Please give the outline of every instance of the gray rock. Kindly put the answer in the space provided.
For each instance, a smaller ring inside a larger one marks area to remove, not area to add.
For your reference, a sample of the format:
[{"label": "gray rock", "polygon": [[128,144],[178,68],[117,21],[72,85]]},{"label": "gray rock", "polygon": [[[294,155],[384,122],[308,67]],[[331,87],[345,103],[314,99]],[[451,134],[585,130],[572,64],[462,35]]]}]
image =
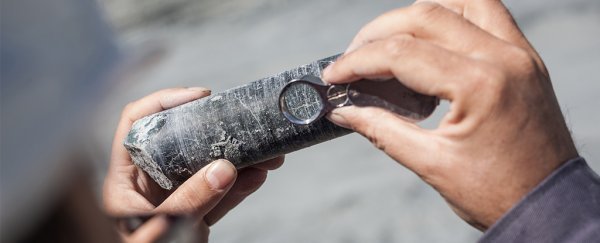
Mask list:
[{"label": "gray rock", "polygon": [[291,123],[281,115],[278,106],[278,95],[283,85],[292,80],[309,74],[319,76],[323,67],[336,57],[330,57],[235,88],[158,113],[143,118],[135,122],[124,143],[131,156],[134,163],[145,171],[163,188],[170,189],[179,185],[196,172],[211,162],[218,159],[226,159],[232,162],[237,168],[241,168],[323,142],[350,133],[350,130],[339,127],[325,119],[321,119],[309,125],[296,125]]}]

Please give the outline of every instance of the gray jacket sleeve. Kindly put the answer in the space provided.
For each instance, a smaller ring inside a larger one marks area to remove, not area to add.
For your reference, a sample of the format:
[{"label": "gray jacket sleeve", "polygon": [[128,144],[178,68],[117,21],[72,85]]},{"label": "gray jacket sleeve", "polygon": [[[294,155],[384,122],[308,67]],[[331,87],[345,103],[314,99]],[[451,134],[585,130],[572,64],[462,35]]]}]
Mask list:
[{"label": "gray jacket sleeve", "polygon": [[485,232],[479,242],[600,242],[600,178],[587,164],[583,158],[576,158],[567,162],[551,174],[522,200]]}]

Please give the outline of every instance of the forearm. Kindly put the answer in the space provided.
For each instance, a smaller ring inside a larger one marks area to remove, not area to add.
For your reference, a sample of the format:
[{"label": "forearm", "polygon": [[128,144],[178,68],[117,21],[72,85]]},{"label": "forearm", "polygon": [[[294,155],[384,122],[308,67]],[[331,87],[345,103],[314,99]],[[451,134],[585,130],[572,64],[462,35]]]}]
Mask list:
[{"label": "forearm", "polygon": [[589,242],[600,239],[600,177],[592,171],[583,158],[578,157],[567,162],[550,175],[489,229],[485,233],[479,242]]}]

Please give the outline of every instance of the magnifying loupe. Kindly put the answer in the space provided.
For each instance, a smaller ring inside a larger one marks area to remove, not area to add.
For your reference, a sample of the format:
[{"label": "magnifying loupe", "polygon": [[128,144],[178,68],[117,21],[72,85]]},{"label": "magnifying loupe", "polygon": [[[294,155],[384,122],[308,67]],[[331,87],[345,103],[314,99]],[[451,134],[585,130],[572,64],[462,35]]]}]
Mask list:
[{"label": "magnifying loupe", "polygon": [[396,79],[381,81],[362,80],[347,84],[333,85],[324,85],[322,80],[318,77],[310,75],[306,75],[298,79],[292,80],[283,87],[279,95],[279,109],[286,119],[295,124],[302,125],[310,124],[318,120],[335,108],[351,105],[362,106],[370,106],[379,107],[394,112],[411,121],[419,121],[428,117],[439,103],[439,100],[435,97],[423,95],[415,92],[403,85]]}]

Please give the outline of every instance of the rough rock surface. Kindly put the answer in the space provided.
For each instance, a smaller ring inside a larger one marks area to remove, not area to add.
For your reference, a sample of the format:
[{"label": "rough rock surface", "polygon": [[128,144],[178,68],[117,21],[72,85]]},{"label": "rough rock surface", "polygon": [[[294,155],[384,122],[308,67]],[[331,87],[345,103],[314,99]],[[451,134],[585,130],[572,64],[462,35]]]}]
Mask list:
[{"label": "rough rock surface", "polygon": [[143,118],[135,122],[124,143],[134,162],[150,175],[162,188],[171,189],[184,181],[207,164],[218,159],[226,159],[232,162],[238,169],[350,133],[350,131],[335,125],[325,119],[321,119],[309,125],[296,125],[291,123],[282,116],[278,107],[278,96],[282,86],[292,80],[308,74],[319,76],[323,67],[337,56],[334,56],[238,87],[155,114]]}]

